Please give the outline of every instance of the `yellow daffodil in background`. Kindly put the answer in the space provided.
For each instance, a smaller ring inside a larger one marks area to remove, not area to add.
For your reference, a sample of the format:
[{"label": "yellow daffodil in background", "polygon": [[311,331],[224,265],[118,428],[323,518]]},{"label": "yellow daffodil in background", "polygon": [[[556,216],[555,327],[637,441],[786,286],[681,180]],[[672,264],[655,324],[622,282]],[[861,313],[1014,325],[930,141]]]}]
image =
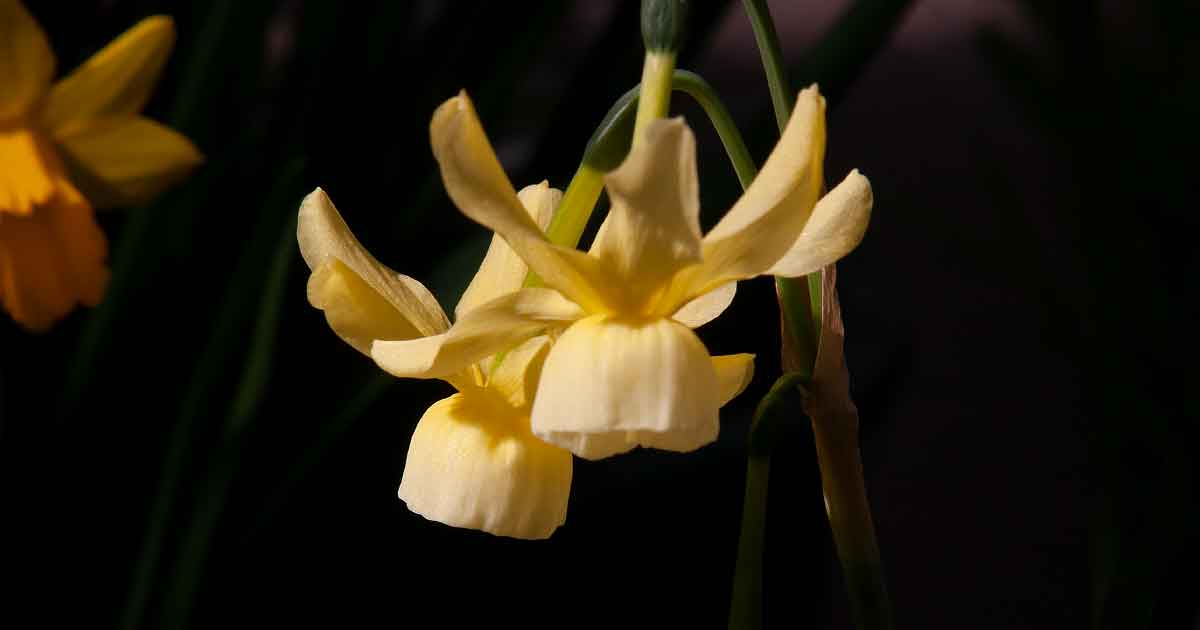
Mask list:
[{"label": "yellow daffodil in background", "polygon": [[[479,355],[480,362],[465,363],[441,376],[459,392],[432,405],[418,422],[408,452],[398,495],[414,513],[449,525],[486,531],[498,535],[530,539],[548,537],[565,519],[572,475],[571,453],[534,437],[530,427],[530,410],[537,381],[549,347],[549,338],[538,335],[496,358]],[[304,259],[312,271],[308,286],[309,302],[324,312],[331,328],[353,347],[367,354],[373,340],[427,338],[443,334],[451,324],[432,295],[420,282],[384,267],[359,244],[325,193],[319,189],[304,199],[299,212],[298,239]],[[531,299],[542,303],[553,291],[545,288],[518,293],[527,272],[526,266],[500,238],[494,238],[484,261],[455,310],[458,320],[469,320],[473,311]],[[535,226],[547,225],[561,194],[544,183],[522,189],[517,202],[523,215]],[[559,313],[541,310],[539,315],[567,321],[581,316],[577,306],[561,300]]]},{"label": "yellow daffodil in background", "polygon": [[[691,329],[721,314],[733,297],[733,282],[763,274],[801,276],[833,263],[859,244],[869,219],[872,200],[869,182],[855,170],[823,198],[824,100],[814,86],[801,92],[784,134],[752,185],[708,234],[701,237],[694,136],[682,119],[655,120],[620,167],[605,177],[612,208],[588,253],[550,243],[522,208],[465,93],[447,101],[435,112],[431,126],[432,145],[448,193],[461,212],[500,235],[552,291],[530,288],[473,309],[444,334],[405,341],[375,341],[371,353],[381,367],[396,375],[432,378],[455,373],[483,358],[543,333],[558,336],[546,359],[531,413],[533,433],[586,458],[603,458],[641,445],[677,451],[695,450],[718,436],[718,408],[744,388],[752,373],[752,355],[711,356]],[[567,321],[573,305],[580,313]]]},{"label": "yellow daffodil in background", "polygon": [[143,204],[193,169],[203,158],[185,137],[138,114],[147,100],[174,43],[174,25],[169,17],[157,16],[143,20],[52,86],[56,60],[40,27],[18,0],[0,0],[0,302],[16,321],[30,330],[44,330],[79,304],[93,306],[101,300],[108,280],[106,239],[95,220],[93,208]]}]

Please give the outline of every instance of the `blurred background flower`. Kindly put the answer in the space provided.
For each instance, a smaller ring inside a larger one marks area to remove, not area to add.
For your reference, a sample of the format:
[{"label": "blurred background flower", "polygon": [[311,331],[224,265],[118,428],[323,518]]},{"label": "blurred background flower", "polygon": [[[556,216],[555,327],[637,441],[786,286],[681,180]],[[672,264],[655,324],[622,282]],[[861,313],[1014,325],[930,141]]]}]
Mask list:
[{"label": "blurred background flower", "polygon": [[192,170],[202,159],[197,149],[178,133],[138,114],[149,98],[174,42],[174,25],[168,17],[156,16],[142,20],[66,76],[52,84],[57,62],[42,29],[18,0],[0,2],[0,37],[5,41],[0,66],[6,93],[0,99],[0,305],[15,321],[31,331],[43,331],[78,305],[96,306],[108,285],[107,242],[95,221],[93,209],[145,203]]},{"label": "blurred background flower", "polygon": [[[638,2],[542,2],[517,12],[510,3],[108,0],[29,4],[62,68],[74,68],[142,17],[164,13],[176,19],[179,43],[145,111],[205,147],[207,167],[150,206],[98,218],[112,240],[113,280],[105,302],[36,337],[7,322],[0,326],[0,551],[5,578],[3,618],[135,627],[403,623],[436,614],[451,626],[486,619],[542,626],[576,622],[706,627],[725,623],[739,523],[748,414],[770,383],[764,376],[724,410],[719,441],[691,455],[639,452],[599,462],[576,461],[568,521],[550,540],[532,544],[429,524],[394,497],[415,420],[445,392],[438,384],[391,379],[329,332],[322,314],[308,306],[291,221],[300,198],[319,184],[337,200],[350,226],[383,263],[424,280],[448,309],[479,264],[491,235],[457,214],[442,188],[428,144],[428,116],[461,87],[470,91],[510,178],[565,186],[592,131],[612,102],[639,79]],[[1188,343],[1198,250],[1185,240],[1195,222],[1191,149],[1197,141],[1197,10],[1192,2],[830,0],[772,4],[796,87],[818,80],[830,106],[828,173],[869,172],[876,205],[868,238],[838,266],[852,385],[862,420],[863,458],[897,623],[913,627],[1175,627],[1196,613],[1191,568],[1196,565],[1194,344]],[[767,626],[850,626],[821,500],[810,429],[799,421],[780,435],[772,463],[765,585]],[[767,90],[747,20],[737,2],[697,2],[678,67],[699,71],[724,96],[760,164],[776,137]],[[729,312],[699,333],[712,354],[756,350],[759,374],[777,375],[778,317],[770,282],[747,282]],[[704,230],[741,190],[699,108],[674,99],[697,133]]]}]

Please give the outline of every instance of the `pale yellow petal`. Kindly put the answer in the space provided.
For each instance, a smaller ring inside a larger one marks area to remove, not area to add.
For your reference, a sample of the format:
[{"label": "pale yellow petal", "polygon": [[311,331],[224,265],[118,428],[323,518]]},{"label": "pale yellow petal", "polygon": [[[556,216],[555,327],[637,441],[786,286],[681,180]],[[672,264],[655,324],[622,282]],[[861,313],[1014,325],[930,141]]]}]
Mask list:
[{"label": "pale yellow petal", "polygon": [[730,210],[704,238],[702,266],[688,277],[687,284],[675,287],[683,293],[678,299],[685,300],[730,281],[748,278],[764,273],[789,250],[809,218],[823,185],[822,168],[825,146],[825,102],[814,85],[798,94],[795,108],[780,140],[752,184]]},{"label": "pale yellow petal", "polygon": [[42,29],[19,0],[0,0],[0,128],[27,114],[45,95],[55,71],[55,58]]},{"label": "pale yellow petal", "polygon": [[529,432],[527,415],[461,393],[431,405],[418,424],[411,440],[398,495],[412,511],[429,519],[456,527],[480,530],[497,535],[526,539],[545,539],[565,522],[572,476],[572,457],[566,450],[544,443]]},{"label": "pale yellow petal", "polygon": [[510,349],[527,340],[580,318],[583,314],[578,306],[552,289],[537,288],[523,290],[503,296],[470,311],[444,334],[403,341],[375,341],[370,354],[381,368],[397,377],[428,378],[443,378],[466,369],[475,362]]},{"label": "pale yellow petal", "polygon": [[[515,408],[524,408],[527,412],[533,401],[540,373],[551,344],[549,336],[539,336],[525,342],[503,355],[499,355],[502,359],[488,377],[487,388],[500,396]],[[486,364],[492,359],[485,359]]]},{"label": "pale yellow petal", "polygon": [[[394,338],[386,335],[402,334],[405,330],[396,318],[405,320],[416,333],[411,336],[427,336],[440,334],[449,328],[449,321],[434,297],[420,282],[386,267],[365,250],[350,230],[325,192],[319,188],[305,197],[300,207],[297,228],[297,237],[302,256],[314,274],[309,286],[310,301],[318,308],[333,307],[337,313],[329,322],[335,331],[360,351],[369,353],[370,340]],[[376,317],[378,310],[384,308],[368,293],[372,293],[388,305],[391,315]],[[346,267],[348,274],[342,274],[339,266],[328,264],[336,260]],[[346,276],[354,276],[360,284]]]},{"label": "pale yellow petal", "polygon": [[689,328],[665,318],[634,321],[595,315],[575,323],[558,338],[545,362],[534,402],[531,421],[534,433],[548,442],[560,445],[585,458],[597,459],[623,452],[639,445],[688,452],[715,440],[719,429],[718,417],[721,389],[713,364],[705,347]]},{"label": "pale yellow petal", "polygon": [[389,302],[340,260],[332,257],[313,271],[307,286],[308,299],[311,305],[323,311],[332,330],[350,345],[369,357],[371,344],[375,339],[409,339],[421,336],[420,331]]},{"label": "pale yellow petal", "polygon": [[77,181],[85,194],[97,207],[135,206],[147,203],[166,189],[186,176],[203,161],[202,155],[186,137],[163,125],[144,117],[123,117],[95,120],[56,134],[55,138],[66,162],[77,174]]},{"label": "pale yellow petal", "polygon": [[723,406],[743,392],[750,383],[754,374],[754,354],[740,354],[712,356],[713,367],[716,372],[720,393],[720,405]]},{"label": "pale yellow petal", "polygon": [[141,21],[118,37],[53,86],[43,110],[43,122],[56,133],[70,133],[72,127],[96,118],[128,117],[140,112],[148,99],[168,58],[175,41],[175,32],[172,18],[165,16],[152,16]]},{"label": "pale yellow petal", "polygon": [[41,135],[28,128],[19,127],[9,130],[0,129],[0,214],[30,215],[35,207],[49,202],[57,190],[55,182],[61,167],[48,141]]},{"label": "pale yellow petal", "polygon": [[736,282],[729,282],[691,300],[672,315],[673,319],[691,328],[696,328],[716,318],[728,308],[736,294]]},{"label": "pale yellow petal", "polygon": [[790,249],[769,271],[771,275],[793,277],[809,274],[835,262],[854,249],[861,242],[869,222],[873,204],[873,198],[870,181],[854,169],[845,179],[818,202],[808,222]]},{"label": "pale yellow petal", "polygon": [[499,234],[545,283],[591,311],[602,313],[613,300],[605,291],[620,284],[606,277],[597,260],[580,251],[551,244],[523,206],[501,166],[466,93],[462,92],[444,103],[435,112],[430,125],[431,143],[447,193],[463,214]]},{"label": "pale yellow petal", "polygon": [[[499,296],[519,290],[525,281],[528,269],[525,263],[499,235],[494,235],[483,262],[455,308],[456,317],[460,318],[472,309]],[[539,184],[527,186],[517,194],[522,204],[541,231],[545,231],[562,196],[562,192],[551,187],[544,181]]]},{"label": "pale yellow petal", "polygon": [[612,206],[590,251],[615,270],[623,283],[631,311],[639,310],[679,269],[700,262],[701,242],[699,219],[699,195],[694,135],[681,118],[654,121],[647,129],[644,140],[635,146],[622,165],[605,177],[606,185]]}]

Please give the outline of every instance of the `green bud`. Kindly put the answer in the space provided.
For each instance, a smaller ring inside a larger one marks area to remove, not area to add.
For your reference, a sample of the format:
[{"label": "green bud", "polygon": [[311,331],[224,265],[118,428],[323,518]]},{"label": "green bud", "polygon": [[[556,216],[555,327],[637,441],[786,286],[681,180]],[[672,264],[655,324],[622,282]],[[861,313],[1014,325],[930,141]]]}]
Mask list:
[{"label": "green bud", "polygon": [[627,92],[613,105],[590,139],[584,152],[583,163],[602,172],[608,172],[618,167],[625,158],[630,149],[634,126],[634,113],[637,107],[640,85]]},{"label": "green bud", "polygon": [[687,0],[643,0],[641,14],[641,27],[645,48],[649,51],[675,53],[680,48],[684,34],[687,9]]}]

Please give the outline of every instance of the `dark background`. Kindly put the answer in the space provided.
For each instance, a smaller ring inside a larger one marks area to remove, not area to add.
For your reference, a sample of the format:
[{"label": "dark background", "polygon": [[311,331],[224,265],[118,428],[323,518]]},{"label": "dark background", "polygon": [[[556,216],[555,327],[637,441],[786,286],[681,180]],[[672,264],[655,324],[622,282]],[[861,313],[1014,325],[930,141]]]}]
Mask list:
[{"label": "dark background", "polygon": [[[590,134],[612,102],[640,78],[637,2],[110,2],[31,2],[65,73],[146,14],[167,13],[177,20],[179,43],[147,113],[189,134],[207,155],[207,165],[153,207],[103,214],[117,276],[103,307],[74,314],[48,334],[34,336],[0,320],[0,568],[0,624],[164,627],[317,624],[339,627],[436,623],[440,625],[719,627],[725,624],[740,518],[749,414],[779,371],[777,318],[770,281],[743,282],[731,311],[700,331],[712,353],[756,352],[758,374],[752,387],[725,409],[719,442],[688,455],[641,451],[600,462],[577,461],[567,524],[546,542],[515,541],[426,522],[395,498],[411,430],[426,407],[451,391],[445,383],[391,380],[336,337],[305,299],[306,272],[288,230],[302,195],[322,185],[367,247],[385,263],[426,283],[450,310],[481,257],[489,234],[457,213],[440,186],[426,136],[432,110],[466,87],[516,187],[542,180],[564,189]],[[1105,2],[832,0],[771,3],[796,88],[818,79],[830,102],[829,179],[857,167],[873,181],[876,208],[865,242],[841,263],[839,277],[854,392],[863,418],[863,458],[898,628],[1189,627],[1196,619],[1195,383],[1196,153],[1200,48],[1194,2]],[[825,519],[809,428],[800,415],[778,437],[772,471],[766,566],[766,620],[769,627],[850,627],[848,610]],[[698,2],[679,66],[705,75],[728,104],[760,161],[775,140],[769,98],[750,28],[738,2]],[[678,94],[674,104],[699,134],[703,221],[710,226],[740,193],[723,151],[701,111]],[[277,321],[256,324],[280,268],[286,273]]]}]

